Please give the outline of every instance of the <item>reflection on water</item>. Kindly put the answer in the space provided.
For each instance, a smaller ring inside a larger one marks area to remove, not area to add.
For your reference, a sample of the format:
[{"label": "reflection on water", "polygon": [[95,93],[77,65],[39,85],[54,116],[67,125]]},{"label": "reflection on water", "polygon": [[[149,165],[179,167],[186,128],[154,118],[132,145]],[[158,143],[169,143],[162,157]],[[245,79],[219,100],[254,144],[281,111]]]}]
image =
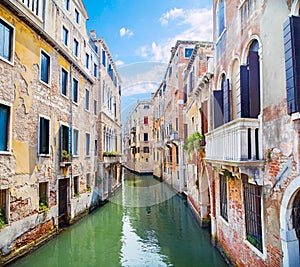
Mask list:
[{"label": "reflection on water", "polygon": [[15,263],[15,266],[109,266],[207,266],[227,266],[216,249],[211,246],[209,233],[199,227],[186,205],[185,200],[177,195],[166,185],[158,181],[151,176],[140,176],[125,171],[123,187],[110,202],[90,215],[71,227],[37,251]]}]

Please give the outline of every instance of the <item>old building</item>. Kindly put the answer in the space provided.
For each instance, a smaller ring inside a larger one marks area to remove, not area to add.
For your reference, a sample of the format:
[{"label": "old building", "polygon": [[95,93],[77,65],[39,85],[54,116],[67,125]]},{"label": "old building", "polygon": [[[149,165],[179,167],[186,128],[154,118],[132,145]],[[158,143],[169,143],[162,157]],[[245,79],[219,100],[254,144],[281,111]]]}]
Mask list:
[{"label": "old building", "polygon": [[208,180],[206,177],[205,168],[203,159],[205,158],[205,135],[208,131],[208,124],[209,116],[208,112],[209,92],[209,81],[212,76],[213,68],[212,53],[213,43],[205,42],[197,42],[184,72],[183,86],[186,93],[184,100],[184,123],[185,127],[184,146],[184,175],[186,178],[187,185],[185,193],[192,207],[202,224],[209,222],[210,214],[209,187]]},{"label": "old building", "polygon": [[143,173],[153,173],[153,152],[152,148],[153,140],[152,136],[153,128],[153,104],[152,100],[139,100],[133,110],[129,115],[125,124],[124,129],[124,152],[125,166],[129,169],[136,172]]},{"label": "old building", "polygon": [[153,133],[155,137],[153,151],[155,156],[154,163],[155,175],[159,177],[160,176],[178,192],[183,192],[186,188],[187,181],[184,172],[183,150],[184,136],[184,102],[187,92],[183,91],[186,89],[183,85],[184,73],[196,43],[195,41],[177,41],[175,45],[171,50],[171,55],[167,69],[163,81],[153,97],[155,104],[155,111],[154,115],[155,127]]},{"label": "old building", "polygon": [[[107,126],[115,137],[116,151],[121,152],[120,109],[120,79],[104,41],[88,35],[86,31],[86,22],[88,15],[82,1],[61,0],[57,1],[27,0],[29,1],[3,0],[0,5],[0,151],[0,264],[19,256],[57,232],[59,225],[73,222],[106,197],[104,193],[109,192],[115,183],[104,187],[103,151],[108,151],[105,141],[103,130]],[[109,87],[111,103],[108,119],[104,118],[102,90]],[[117,168],[104,165],[111,176],[119,174]],[[106,67],[102,67],[105,52],[108,58]],[[110,124],[106,121],[113,118],[114,123]]]},{"label": "old building", "polygon": [[212,235],[234,264],[241,266],[299,266],[299,171],[299,145],[298,72],[299,53],[297,47],[299,12],[299,1],[264,1],[256,0],[234,1],[214,0],[213,4],[214,16],[214,74],[211,92],[211,120],[206,138],[206,172],[209,182],[211,205]]}]

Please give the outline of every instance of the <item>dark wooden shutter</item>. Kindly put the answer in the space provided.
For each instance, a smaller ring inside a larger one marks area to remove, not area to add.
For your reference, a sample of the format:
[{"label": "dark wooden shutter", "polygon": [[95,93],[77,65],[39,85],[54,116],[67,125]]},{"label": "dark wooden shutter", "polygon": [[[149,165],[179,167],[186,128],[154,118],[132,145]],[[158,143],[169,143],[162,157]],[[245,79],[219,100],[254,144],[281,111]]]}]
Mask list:
[{"label": "dark wooden shutter", "polygon": [[201,118],[202,132],[203,138],[205,133],[206,134],[208,131],[208,112],[207,101],[204,101],[201,105]]},{"label": "dark wooden shutter", "polygon": [[283,27],[284,35],[285,64],[286,72],[286,81],[287,103],[287,109],[288,114],[299,111],[300,95],[300,76],[297,74],[300,73],[300,52],[299,48],[300,38],[300,17],[292,16],[285,22]]},{"label": "dark wooden shutter", "polygon": [[9,108],[5,106],[1,105],[0,106],[0,151],[7,151],[8,130],[8,124],[9,112]]},{"label": "dark wooden shutter", "polygon": [[250,51],[249,52],[248,58],[249,70],[249,116],[252,118],[257,118],[260,112],[260,84],[259,63],[259,59],[258,52]]},{"label": "dark wooden shutter", "polygon": [[221,90],[215,90],[214,92],[213,90],[214,100],[214,128],[216,128],[222,125],[223,123],[223,91]]},{"label": "dark wooden shutter", "polygon": [[223,81],[222,82],[223,100],[223,109],[224,119],[224,123],[226,123],[230,121],[230,99],[229,84],[229,80],[224,77]]},{"label": "dark wooden shutter", "polygon": [[242,66],[244,65],[240,66],[240,81],[241,99],[241,117],[244,118],[248,118],[249,116],[249,75],[247,66]]}]

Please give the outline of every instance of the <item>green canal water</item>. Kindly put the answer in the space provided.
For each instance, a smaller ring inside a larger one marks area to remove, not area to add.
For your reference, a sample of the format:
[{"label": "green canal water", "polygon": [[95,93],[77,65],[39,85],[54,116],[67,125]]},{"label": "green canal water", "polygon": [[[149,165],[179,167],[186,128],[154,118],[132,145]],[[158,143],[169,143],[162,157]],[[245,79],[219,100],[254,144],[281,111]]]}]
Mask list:
[{"label": "green canal water", "polygon": [[149,175],[140,176],[124,170],[124,177],[123,186],[108,203],[68,229],[39,249],[16,262],[12,266],[44,267],[48,266],[81,267],[132,266],[136,267],[147,266],[151,267],[166,266],[177,266],[190,267],[194,266],[209,267],[217,266],[218,267],[227,266],[217,250],[211,245],[209,231],[200,228],[187,205],[185,199],[177,195],[165,184],[158,181]]}]

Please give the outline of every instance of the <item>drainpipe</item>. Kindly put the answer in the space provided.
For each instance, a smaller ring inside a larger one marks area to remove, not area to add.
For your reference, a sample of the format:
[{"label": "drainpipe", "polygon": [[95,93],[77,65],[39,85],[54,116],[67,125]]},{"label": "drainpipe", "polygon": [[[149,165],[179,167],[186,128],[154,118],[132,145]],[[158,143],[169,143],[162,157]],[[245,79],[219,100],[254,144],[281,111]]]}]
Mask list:
[{"label": "drainpipe", "polygon": [[[70,124],[68,136],[68,148],[70,156],[70,161],[72,162],[73,157],[72,148],[72,65],[70,65],[70,69],[69,74],[70,72],[69,79],[69,99],[70,105],[69,116]],[[70,188],[72,188],[72,165],[71,163],[70,170]],[[72,189],[70,193],[72,194]]]}]

